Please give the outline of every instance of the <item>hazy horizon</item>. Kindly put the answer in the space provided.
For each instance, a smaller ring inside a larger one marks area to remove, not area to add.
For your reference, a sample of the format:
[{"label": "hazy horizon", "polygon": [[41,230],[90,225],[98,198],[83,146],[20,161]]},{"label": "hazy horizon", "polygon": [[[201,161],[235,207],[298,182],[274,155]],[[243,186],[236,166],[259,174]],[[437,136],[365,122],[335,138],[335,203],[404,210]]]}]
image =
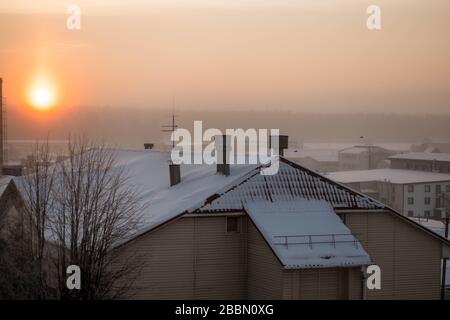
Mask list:
[{"label": "hazy horizon", "polygon": [[43,73],[54,83],[58,97],[57,109],[80,106],[102,106],[170,109],[173,95],[180,110],[225,110],[284,111],[334,113],[450,114],[450,39],[447,34],[450,29],[450,4],[449,0],[423,1],[419,0],[377,1],[382,10],[382,31],[368,31],[365,25],[368,1],[348,1],[344,4],[334,0],[312,1],[211,1],[191,0],[145,1],[139,0],[123,3],[119,1],[76,1],[82,8],[81,31],[66,30],[66,1],[41,1],[35,3],[20,0],[0,4],[0,75],[4,80],[4,94],[8,106],[27,109],[26,94],[32,80]]}]

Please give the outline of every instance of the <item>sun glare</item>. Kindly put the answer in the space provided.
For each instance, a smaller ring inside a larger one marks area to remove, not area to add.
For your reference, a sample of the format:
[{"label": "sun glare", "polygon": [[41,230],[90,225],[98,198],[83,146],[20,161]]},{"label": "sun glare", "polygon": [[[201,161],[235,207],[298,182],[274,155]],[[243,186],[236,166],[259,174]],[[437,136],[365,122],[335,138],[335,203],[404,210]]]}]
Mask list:
[{"label": "sun glare", "polygon": [[46,110],[52,108],[54,105],[56,101],[54,89],[51,86],[47,85],[41,85],[32,88],[30,94],[30,102],[32,107],[36,109],[42,110]]}]

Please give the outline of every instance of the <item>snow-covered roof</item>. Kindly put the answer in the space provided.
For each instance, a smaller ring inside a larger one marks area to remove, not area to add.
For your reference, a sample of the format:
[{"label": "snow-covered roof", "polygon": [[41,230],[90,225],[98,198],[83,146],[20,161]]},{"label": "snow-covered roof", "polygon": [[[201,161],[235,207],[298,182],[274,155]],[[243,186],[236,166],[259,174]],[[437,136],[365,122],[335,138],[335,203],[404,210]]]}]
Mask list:
[{"label": "snow-covered roof", "polygon": [[371,263],[371,259],[359,242],[336,214],[328,202],[321,200],[312,200],[301,199],[293,201],[280,201],[273,203],[260,201],[246,204],[246,211],[285,268],[308,268],[367,265]]},{"label": "snow-covered roof", "polygon": [[[416,218],[411,218],[411,219],[424,226],[438,234],[444,237],[445,235],[445,224],[441,221],[432,219]],[[450,226],[449,229],[450,231]]]},{"label": "snow-covered roof", "polygon": [[301,167],[287,160],[281,159],[278,174],[265,176],[256,172],[249,178],[222,193],[218,193],[209,201],[197,211],[202,212],[240,210],[249,202],[260,201],[269,202],[288,201],[301,199],[324,200],[330,203],[333,207],[338,208],[370,209],[384,207],[380,203],[329,180],[318,174]]},{"label": "snow-covered roof", "polygon": [[169,168],[169,153],[150,150],[117,150],[117,166],[125,168],[130,182],[140,194],[145,204],[143,227],[139,233],[152,229],[182,213],[191,211],[201,206],[210,195],[219,192],[224,191],[256,169],[257,165],[233,165],[229,177],[216,173],[216,165],[188,165],[184,164],[180,165],[181,183],[170,187]]},{"label": "snow-covered roof", "polygon": [[426,160],[430,161],[434,160],[439,161],[450,162],[450,153],[438,153],[416,152],[412,152],[410,153],[405,153],[392,156],[388,157],[391,159],[398,159],[419,160]]},{"label": "snow-covered roof", "polygon": [[368,152],[368,147],[355,146],[347,149],[341,150],[340,153],[351,154],[359,154]]},{"label": "snow-covered roof", "polygon": [[[115,150],[116,158],[116,169],[124,170],[127,175],[129,185],[140,194],[144,208],[142,225],[134,237],[153,229],[182,214],[187,213],[223,212],[244,210],[245,203],[257,201],[267,201],[272,202],[305,199],[327,200],[333,207],[361,209],[385,208],[382,204],[346,187],[333,182],[318,174],[295,164],[281,157],[279,172],[275,175],[261,175],[259,165],[231,165],[230,175],[226,176],[216,173],[216,166],[203,164],[195,165],[181,164],[181,183],[170,187],[169,165],[170,153],[152,150]],[[18,182],[23,178],[17,177]]]},{"label": "snow-covered roof", "polygon": [[353,171],[343,171],[327,173],[326,176],[332,180],[344,183],[368,182],[373,181],[388,182],[398,184],[424,183],[431,182],[437,182],[450,181],[450,174],[411,170],[395,169],[387,168],[385,169],[357,170]]},{"label": "snow-covered roof", "polygon": [[333,206],[341,208],[380,208],[385,207],[374,200],[328,180],[318,174],[303,168],[285,159],[281,159],[279,171],[276,175],[261,175],[258,165],[231,165],[230,176],[224,176],[216,173],[216,165],[181,165],[181,182],[170,188],[168,163],[169,153],[150,150],[117,150],[117,166],[124,166],[132,184],[141,194],[146,206],[143,225],[136,236],[154,228],[186,212],[217,212],[242,210],[247,202],[259,200],[264,201],[281,201],[301,199],[316,199],[329,201]]}]

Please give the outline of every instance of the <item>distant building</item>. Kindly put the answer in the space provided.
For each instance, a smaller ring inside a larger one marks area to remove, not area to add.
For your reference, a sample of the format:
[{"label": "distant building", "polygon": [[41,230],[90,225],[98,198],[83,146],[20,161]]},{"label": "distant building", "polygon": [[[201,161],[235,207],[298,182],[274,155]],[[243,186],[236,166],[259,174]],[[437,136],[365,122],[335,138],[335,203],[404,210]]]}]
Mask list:
[{"label": "distant building", "polygon": [[390,156],[389,158],[391,162],[391,168],[398,169],[416,170],[423,171],[427,171],[445,173],[450,173],[450,153],[439,153],[417,152],[410,152],[412,153],[407,153]]},{"label": "distant building", "polygon": [[360,146],[355,146],[341,150],[338,157],[340,171],[353,170],[359,170],[374,169],[379,167],[380,163],[396,152],[388,150],[378,146],[364,145],[358,145]]},{"label": "distant building", "polygon": [[436,209],[443,207],[442,198],[442,194],[450,194],[450,174],[397,169],[375,169],[373,170],[346,171],[330,173],[326,176],[338,182],[343,183],[354,189],[362,192],[401,212],[405,215],[412,217],[433,217]]},{"label": "distant building", "polygon": [[331,149],[307,148],[290,148],[284,151],[284,156],[288,159],[311,170],[318,172],[330,172],[337,171],[339,163],[338,158],[338,151]]}]

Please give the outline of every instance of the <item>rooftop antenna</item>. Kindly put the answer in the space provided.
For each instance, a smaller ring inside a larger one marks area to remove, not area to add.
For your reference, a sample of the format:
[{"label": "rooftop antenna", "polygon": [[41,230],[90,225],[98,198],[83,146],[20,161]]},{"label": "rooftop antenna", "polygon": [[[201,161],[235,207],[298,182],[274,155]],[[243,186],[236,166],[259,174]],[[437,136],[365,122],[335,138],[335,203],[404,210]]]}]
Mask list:
[{"label": "rooftop antenna", "polygon": [[[160,131],[164,132],[175,132],[175,131],[178,127],[178,126],[175,122],[175,116],[176,118],[175,111],[175,97],[173,97],[172,100],[172,114],[171,119],[172,117],[172,123],[168,125],[163,125],[160,127],[165,128]],[[175,148],[175,141],[172,141],[172,148]]]}]

